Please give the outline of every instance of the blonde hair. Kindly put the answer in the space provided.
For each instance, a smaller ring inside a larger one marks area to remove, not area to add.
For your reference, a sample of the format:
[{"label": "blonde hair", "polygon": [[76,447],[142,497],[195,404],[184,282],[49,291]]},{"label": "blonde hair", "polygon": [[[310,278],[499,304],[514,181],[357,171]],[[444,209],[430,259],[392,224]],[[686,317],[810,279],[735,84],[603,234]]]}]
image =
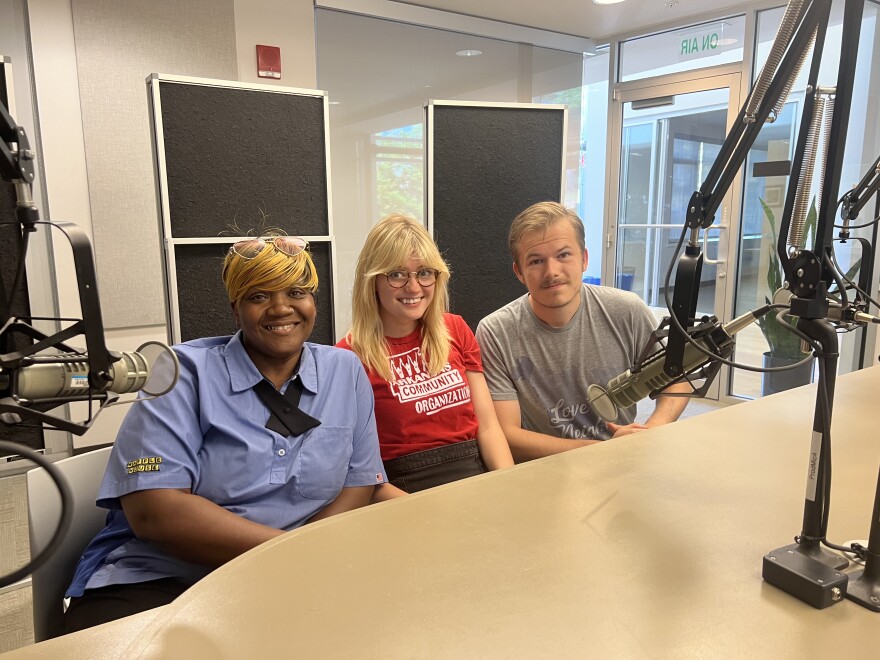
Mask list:
[{"label": "blonde hair", "polygon": [[251,259],[245,259],[230,249],[225,258],[222,271],[222,278],[230,302],[239,303],[250,288],[271,285],[273,290],[280,290],[290,288],[299,288],[314,294],[318,288],[318,276],[313,262],[306,248],[293,257],[282,252],[271,243],[271,239],[284,234],[273,233],[263,237],[268,244]]},{"label": "blonde hair", "polygon": [[380,305],[376,290],[376,278],[402,266],[411,258],[416,258],[438,273],[431,302],[421,320],[421,348],[429,373],[434,376],[442,370],[448,359],[450,347],[450,337],[442,315],[448,310],[448,283],[450,272],[436,245],[422,225],[413,218],[400,214],[392,214],[381,219],[370,231],[358,258],[352,295],[353,321],[348,337],[349,344],[367,368],[379,374],[388,381],[397,380],[390,366],[390,355],[380,314]]},{"label": "blonde hair", "polygon": [[581,252],[585,251],[585,231],[583,223],[574,211],[556,202],[539,202],[522,211],[514,220],[510,228],[508,244],[510,253],[513,259],[514,263],[518,263],[518,252],[519,243],[525,233],[538,230],[546,231],[550,226],[563,219],[567,220],[574,230],[576,239]]}]

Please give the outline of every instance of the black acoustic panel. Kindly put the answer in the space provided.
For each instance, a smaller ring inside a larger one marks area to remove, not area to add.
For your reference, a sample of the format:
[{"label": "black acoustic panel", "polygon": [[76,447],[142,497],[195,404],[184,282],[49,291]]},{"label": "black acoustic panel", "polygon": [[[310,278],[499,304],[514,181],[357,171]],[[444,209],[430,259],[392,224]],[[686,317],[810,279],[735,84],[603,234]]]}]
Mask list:
[{"label": "black acoustic panel", "polygon": [[431,178],[433,190],[433,235],[452,271],[450,284],[451,310],[464,318],[472,329],[486,316],[524,293],[525,289],[515,277],[507,245],[508,230],[516,215],[532,204],[541,201],[560,201],[564,136],[564,110],[558,109],[453,106],[435,105],[433,111],[433,170]]},{"label": "black acoustic panel", "polygon": [[264,226],[280,227],[291,233],[321,236],[329,235],[323,98],[291,94],[160,81],[160,95],[172,238],[236,235],[232,227],[249,230],[258,219]]},{"label": "black acoustic panel", "polygon": [[[12,316],[29,317],[30,313],[29,300],[27,293],[27,278],[26,273],[12,296],[12,288],[18,264],[22,257],[19,246],[20,226],[15,214],[16,198],[13,185],[8,181],[0,180],[0,283],[0,295],[4,296],[2,307],[11,300],[8,311]],[[37,450],[45,447],[42,430],[6,425],[0,421],[0,439],[15,442]],[[0,340],[0,353],[22,350],[32,343],[17,333]]]},{"label": "black acoustic panel", "polygon": [[8,111],[9,103],[7,89],[7,78],[6,67],[7,65],[0,60],[0,102]]},{"label": "black acoustic panel", "polygon": [[[198,338],[233,334],[237,330],[221,276],[223,260],[228,246],[184,244],[175,246],[176,273],[181,334],[181,341],[187,341]],[[309,341],[325,344],[335,344],[333,329],[330,244],[326,243],[313,243],[309,249],[319,277],[320,286],[317,298],[317,319]]]},{"label": "black acoustic panel", "polygon": [[[22,274],[22,279],[12,296],[12,288],[18,265],[23,257],[20,253],[20,245],[21,227],[16,216],[16,197],[13,184],[5,180],[0,179],[0,279],[2,279],[2,293],[5,297],[4,303],[10,303],[9,310],[11,315],[27,317],[30,315],[29,301],[27,293],[27,279],[26,272]],[[36,242],[41,236],[37,234],[31,234],[32,242]],[[46,231],[44,227],[39,232]]]}]

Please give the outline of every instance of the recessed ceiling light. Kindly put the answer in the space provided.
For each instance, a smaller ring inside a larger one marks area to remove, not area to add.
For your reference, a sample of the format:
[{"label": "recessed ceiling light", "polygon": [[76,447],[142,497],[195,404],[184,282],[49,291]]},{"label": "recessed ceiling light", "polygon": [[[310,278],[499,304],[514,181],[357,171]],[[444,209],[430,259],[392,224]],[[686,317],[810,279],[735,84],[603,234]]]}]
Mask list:
[{"label": "recessed ceiling light", "polygon": [[604,5],[615,4],[625,1],[623,0],[593,0],[593,3],[600,5]]},{"label": "recessed ceiling light", "polygon": [[337,105],[342,103],[339,101],[329,101],[329,105]]},{"label": "recessed ceiling light", "polygon": [[473,57],[482,55],[482,51],[473,49],[464,49],[466,50],[461,50],[456,53],[457,56],[464,57]]},{"label": "recessed ceiling light", "polygon": [[718,40],[717,44],[720,46],[725,46],[732,45],[738,43],[738,40],[735,38],[730,37],[726,38],[722,38]]}]

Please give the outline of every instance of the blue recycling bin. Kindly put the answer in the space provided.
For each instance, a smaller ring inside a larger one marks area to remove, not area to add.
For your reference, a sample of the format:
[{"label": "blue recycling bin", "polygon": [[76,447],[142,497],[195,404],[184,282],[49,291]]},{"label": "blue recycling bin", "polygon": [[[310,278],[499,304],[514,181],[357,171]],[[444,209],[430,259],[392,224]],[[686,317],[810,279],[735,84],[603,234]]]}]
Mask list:
[{"label": "blue recycling bin", "polygon": [[[626,272],[622,273],[618,273],[616,277],[616,287],[631,292],[634,280],[634,273]],[[584,274],[582,277],[582,282],[587,284],[596,285],[601,285],[601,278]]]},{"label": "blue recycling bin", "polygon": [[634,278],[634,273],[626,272],[618,273],[616,277],[616,282],[617,288],[627,291],[632,291],[632,289]]}]

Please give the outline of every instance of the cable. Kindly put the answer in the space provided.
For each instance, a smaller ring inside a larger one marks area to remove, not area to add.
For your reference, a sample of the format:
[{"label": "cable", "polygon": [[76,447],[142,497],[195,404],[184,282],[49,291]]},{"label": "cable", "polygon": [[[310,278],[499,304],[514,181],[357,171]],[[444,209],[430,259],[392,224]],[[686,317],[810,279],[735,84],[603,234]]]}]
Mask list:
[{"label": "cable", "polygon": [[[791,332],[810,345],[816,356],[824,355],[822,352],[822,346],[801,331],[795,326],[784,320],[785,312],[789,308],[785,307],[777,313],[776,318],[777,322],[787,328]],[[798,366],[803,363],[798,363],[794,366]]]},{"label": "cable", "polygon": [[859,225],[840,225],[834,224],[833,227],[839,229],[849,229],[847,230],[859,229],[868,227],[872,227],[880,221],[880,215],[873,220],[869,222]]},{"label": "cable", "polygon": [[70,526],[73,515],[73,496],[67,481],[54,465],[43,456],[26,447],[10,442],[0,440],[0,451],[17,453],[23,456],[46,470],[58,489],[61,500],[61,514],[59,524],[50,540],[44,549],[26,565],[6,575],[0,577],[0,588],[8,586],[17,582],[35,571],[47,561],[61,544]]},{"label": "cable", "polygon": [[[880,221],[880,216],[877,216],[874,220],[860,225],[841,225],[833,224],[833,228],[840,229],[859,229],[873,226]],[[838,210],[843,203],[847,196],[852,190],[852,189],[845,193],[839,199],[835,208],[834,215],[837,215]]]},{"label": "cable", "polygon": [[867,548],[858,543],[852,542],[849,547],[848,547],[830,542],[825,539],[821,539],[821,543],[827,547],[842,553],[855,555],[858,560],[865,561],[867,557]]},{"label": "cable", "polygon": [[826,267],[831,274],[838,288],[841,298],[841,303],[845,306],[849,304],[849,299],[846,293],[846,288],[841,277],[844,275],[836,265],[836,262],[830,259],[826,253],[823,257],[823,261]]},{"label": "cable", "polygon": [[[694,347],[701,353],[712,358],[717,362],[733,368],[759,373],[775,373],[796,369],[810,362],[813,358],[812,353],[802,360],[790,365],[779,367],[755,367],[722,358],[715,353],[705,348],[693,339],[681,325],[672,310],[672,305],[669,295],[671,276],[676,259],[672,258],[666,272],[664,284],[664,298],[671,323],[679,333],[681,333],[687,343]],[[672,255],[679,255],[689,227],[685,224]],[[800,337],[806,340],[815,348],[814,342],[788,323],[783,324]],[[788,305],[776,304],[771,304],[769,309],[788,309]],[[776,320],[780,320],[779,314]]]},{"label": "cable", "polygon": [[872,298],[856,284],[852,280],[848,279],[836,259],[836,255],[832,244],[832,249],[831,256],[834,267],[841,275],[843,280],[847,283],[867,300],[880,310],[880,304]]}]

